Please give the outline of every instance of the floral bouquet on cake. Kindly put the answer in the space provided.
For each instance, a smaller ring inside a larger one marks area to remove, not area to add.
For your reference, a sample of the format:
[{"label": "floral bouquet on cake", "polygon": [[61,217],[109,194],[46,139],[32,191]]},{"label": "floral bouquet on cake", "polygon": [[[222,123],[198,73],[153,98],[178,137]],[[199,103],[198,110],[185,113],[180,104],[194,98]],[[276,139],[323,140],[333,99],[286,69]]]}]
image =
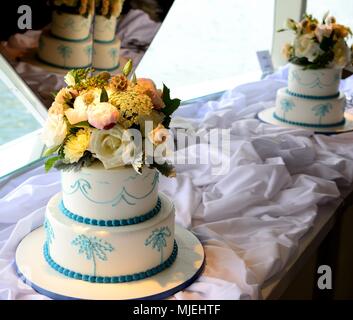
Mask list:
[{"label": "floral bouquet on cake", "polygon": [[50,4],[52,8],[56,11],[60,13],[79,14],[79,15],[87,17],[88,15],[92,15],[94,11],[94,0],[50,0]]},{"label": "floral bouquet on cake", "polygon": [[137,79],[134,74],[131,80],[129,76],[132,68],[131,59],[125,66],[122,73],[113,76],[107,72],[103,72],[93,75],[93,69],[79,69],[70,71],[65,77],[66,87],[62,88],[55,96],[55,100],[49,109],[48,116],[43,132],[43,139],[47,149],[44,155],[48,157],[45,166],[47,171],[53,167],[64,170],[78,170],[83,166],[90,166],[93,162],[100,161],[106,169],[129,165],[140,173],[144,165],[155,168],[167,176],[175,176],[174,167],[167,160],[167,142],[169,135],[168,129],[172,114],[180,105],[180,99],[171,99],[169,89],[164,85],[162,90],[158,90],[151,79]]},{"label": "floral bouquet on cake", "polygon": [[110,18],[110,16],[114,16],[118,17],[121,13],[124,1],[125,0],[95,0],[95,5],[96,11],[95,11],[97,15],[100,15],[105,17]]},{"label": "floral bouquet on cake", "polygon": [[287,43],[283,49],[283,53],[287,60],[292,63],[303,66],[307,69],[331,68],[333,67],[342,68],[351,63],[352,63],[352,49],[348,47],[346,39],[353,34],[349,27],[337,23],[335,18],[326,13],[320,23],[313,15],[305,14],[301,21],[297,22],[292,19],[288,19],[286,25],[285,29],[278,30],[279,32],[288,30],[292,30],[295,34],[295,38],[293,44]]}]

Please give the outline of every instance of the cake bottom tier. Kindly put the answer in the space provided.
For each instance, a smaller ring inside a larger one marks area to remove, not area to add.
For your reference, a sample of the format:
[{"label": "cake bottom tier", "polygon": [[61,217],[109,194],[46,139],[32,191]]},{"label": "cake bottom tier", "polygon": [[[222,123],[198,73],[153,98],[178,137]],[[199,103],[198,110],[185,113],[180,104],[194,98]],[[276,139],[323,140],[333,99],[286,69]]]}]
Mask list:
[{"label": "cake bottom tier", "polygon": [[49,30],[44,30],[41,35],[39,40],[39,44],[37,56],[42,62],[47,64],[51,66],[67,69],[84,68],[92,66],[92,50],[93,52],[92,43],[92,36],[89,36],[86,40],[76,41],[71,41],[57,38],[51,34]]},{"label": "cake bottom tier", "polygon": [[172,202],[164,195],[160,193],[161,209],[158,215],[147,221],[139,224],[115,227],[105,227],[88,225],[74,221],[65,216],[59,209],[61,198],[60,193],[51,198],[47,206],[45,223],[46,239],[44,246],[44,256],[49,265],[57,271],[65,275],[73,278],[92,282],[113,283],[139,280],[155,274],[170,266],[175,260],[177,253],[177,246],[174,240],[175,211]]},{"label": "cake bottom tier", "polygon": [[292,124],[313,127],[332,127],[344,124],[344,111],[346,103],[345,95],[340,92],[336,98],[327,99],[318,97],[311,97],[296,95],[288,91],[287,87],[278,90],[276,100],[276,106],[274,116],[277,120]]},{"label": "cake bottom tier", "polygon": [[100,70],[112,70],[116,69],[119,65],[119,61],[120,51],[121,42],[118,37],[115,37],[113,41],[107,42],[101,42],[94,39],[93,46],[94,50],[93,51],[93,57],[92,64],[95,69]]}]

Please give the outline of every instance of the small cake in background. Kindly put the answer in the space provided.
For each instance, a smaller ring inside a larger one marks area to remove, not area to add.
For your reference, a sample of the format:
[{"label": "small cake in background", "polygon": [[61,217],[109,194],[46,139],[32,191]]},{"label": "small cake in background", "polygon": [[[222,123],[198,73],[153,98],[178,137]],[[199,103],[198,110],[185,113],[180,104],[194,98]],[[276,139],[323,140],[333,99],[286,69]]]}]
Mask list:
[{"label": "small cake in background", "polygon": [[112,70],[117,68],[119,64],[120,47],[121,43],[119,39],[116,35],[116,30],[117,20],[121,13],[123,4],[123,0],[96,0],[96,14],[94,24],[94,29],[93,36],[94,40],[93,49],[93,67],[98,70]]},{"label": "small cake in background", "polygon": [[51,0],[50,4],[53,9],[52,22],[49,28],[43,30],[39,40],[38,55],[39,60],[51,66],[68,69],[83,68],[91,66],[92,62],[92,41],[91,28],[94,11],[94,0],[79,0],[75,1],[55,0]]},{"label": "small cake in background", "polygon": [[344,113],[346,102],[345,95],[339,91],[339,86],[343,68],[352,63],[351,49],[347,45],[346,39],[352,35],[350,28],[336,22],[335,18],[326,14],[320,22],[311,15],[305,14],[303,19],[299,22],[288,19],[286,28],[278,31],[292,30],[295,34],[294,43],[285,45],[283,52],[290,63],[288,74],[288,87],[280,89],[277,93],[276,105],[273,117],[280,122],[313,128],[337,127],[345,124]]}]

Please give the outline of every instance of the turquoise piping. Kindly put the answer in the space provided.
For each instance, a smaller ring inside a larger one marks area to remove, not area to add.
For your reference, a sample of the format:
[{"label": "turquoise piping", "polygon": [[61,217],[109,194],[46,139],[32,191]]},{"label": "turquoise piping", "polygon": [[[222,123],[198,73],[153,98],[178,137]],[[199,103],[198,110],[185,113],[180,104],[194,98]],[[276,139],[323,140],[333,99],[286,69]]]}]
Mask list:
[{"label": "turquoise piping", "polygon": [[57,68],[64,69],[68,70],[75,69],[87,68],[92,66],[92,64],[90,64],[83,66],[77,66],[73,67],[65,66],[58,65],[47,61],[39,57],[38,53],[36,56],[36,57],[39,61],[47,65]]},{"label": "turquoise piping", "polygon": [[56,35],[51,32],[50,31],[50,36],[59,40],[71,42],[76,43],[78,42],[82,42],[88,40],[90,37],[90,33],[87,37],[79,39],[69,39],[61,37]]},{"label": "turquoise piping", "polygon": [[109,68],[100,68],[94,67],[95,70],[100,71],[112,71],[117,69],[120,65],[120,63],[118,63],[115,67]]},{"label": "turquoise piping", "polygon": [[286,89],[286,93],[292,96],[305,99],[314,100],[323,100],[336,98],[338,97],[340,93],[339,92],[333,95],[325,96],[314,96],[301,94],[293,92],[288,89]]},{"label": "turquoise piping", "polygon": [[48,245],[46,241],[43,247],[43,254],[46,261],[52,269],[66,276],[74,279],[81,280],[93,283],[121,283],[134,281],[141,280],[153,276],[162,271],[166,269],[172,265],[176,259],[178,251],[178,247],[175,239],[172,253],[167,260],[157,266],[142,272],[131,274],[111,277],[107,276],[95,276],[82,274],[63,267],[58,264],[54,261],[50,255]]},{"label": "turquoise piping", "polygon": [[307,124],[305,123],[292,121],[284,119],[276,115],[275,111],[273,114],[273,117],[279,121],[290,124],[295,125],[306,127],[315,128],[327,128],[340,126],[344,124],[345,123],[345,119],[337,123],[331,124]]},{"label": "turquoise piping", "polygon": [[110,227],[116,227],[136,224],[144,222],[152,218],[160,212],[161,206],[161,201],[159,196],[155,207],[146,213],[142,215],[126,219],[102,220],[104,219],[93,219],[86,217],[81,216],[73,213],[69,210],[65,208],[63,201],[61,200],[59,204],[59,210],[67,217],[75,221],[80,223],[84,223],[90,225]]},{"label": "turquoise piping", "polygon": [[112,40],[100,40],[94,39],[94,42],[102,44],[109,44],[113,43],[116,38],[115,35]]}]

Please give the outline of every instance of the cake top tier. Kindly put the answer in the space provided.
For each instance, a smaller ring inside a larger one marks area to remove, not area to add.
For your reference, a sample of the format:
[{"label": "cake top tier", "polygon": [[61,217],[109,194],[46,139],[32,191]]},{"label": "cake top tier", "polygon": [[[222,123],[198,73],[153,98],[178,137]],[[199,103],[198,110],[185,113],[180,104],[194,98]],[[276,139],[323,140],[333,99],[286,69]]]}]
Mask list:
[{"label": "cake top tier", "polygon": [[[108,170],[104,168],[102,164],[98,162],[89,167],[85,167],[78,171],[61,172],[62,181],[63,201],[61,208],[63,213],[80,222],[84,222],[85,218],[90,219],[85,222],[92,222],[93,219],[100,221],[105,221],[103,225],[108,225],[108,221],[121,221],[118,223],[130,224],[134,224],[152,217],[151,211],[158,206],[158,181],[159,177],[158,172],[154,169],[144,168],[141,174],[135,172],[132,167],[120,167]],[[122,222],[125,218],[126,222]],[[155,210],[156,215],[158,210]],[[82,217],[81,221],[78,220]]]},{"label": "cake top tier", "polygon": [[288,88],[289,92],[299,97],[301,96],[314,99],[319,98],[325,98],[329,99],[336,98],[339,94],[339,86],[341,77],[342,69],[338,68],[311,69],[306,69],[302,66],[290,64],[288,75]]}]

